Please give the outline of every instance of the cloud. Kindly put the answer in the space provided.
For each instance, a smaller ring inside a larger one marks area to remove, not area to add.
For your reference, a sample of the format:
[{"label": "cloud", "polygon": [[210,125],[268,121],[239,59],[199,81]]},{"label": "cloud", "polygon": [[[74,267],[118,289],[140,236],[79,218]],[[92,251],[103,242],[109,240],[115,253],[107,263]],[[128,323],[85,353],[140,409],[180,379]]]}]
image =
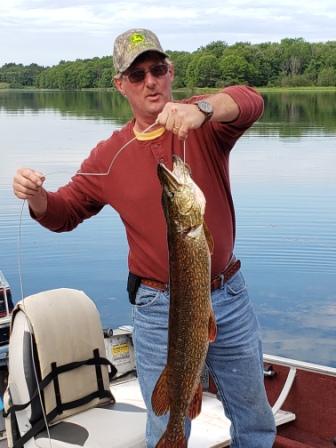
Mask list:
[{"label": "cloud", "polygon": [[59,59],[98,56],[111,53],[112,42],[116,35],[132,27],[149,27],[159,34],[165,49],[192,51],[214,40],[223,40],[229,43],[240,41],[260,42],[271,41],[278,41],[285,37],[302,37],[308,40],[334,40],[334,26],[336,15],[336,6],[333,1],[306,2],[304,7],[291,1],[273,2],[245,0],[229,1],[213,0],[207,8],[203,3],[189,0],[172,1],[160,4],[155,0],[130,1],[90,0],[8,0],[0,3],[0,40],[5,43],[2,49],[2,59],[29,62],[34,58],[36,62],[57,63]]},{"label": "cloud", "polygon": [[264,307],[259,310],[259,314],[263,328],[262,332],[265,352],[302,360],[310,362],[315,362],[332,366],[336,366],[334,357],[331,354],[335,352],[335,326],[336,310],[335,297],[331,297],[329,302],[324,298],[325,303],[321,303],[321,300],[316,300],[310,304],[294,306],[290,309],[286,308],[282,309],[271,308],[269,305]]}]

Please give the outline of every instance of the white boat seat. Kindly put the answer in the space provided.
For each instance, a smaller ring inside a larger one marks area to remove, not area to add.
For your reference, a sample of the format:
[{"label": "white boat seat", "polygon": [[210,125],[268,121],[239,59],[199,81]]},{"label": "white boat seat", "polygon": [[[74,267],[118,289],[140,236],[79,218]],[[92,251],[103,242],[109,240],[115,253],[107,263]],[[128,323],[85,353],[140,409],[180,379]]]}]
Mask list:
[{"label": "white boat seat", "polygon": [[[6,429],[9,448],[51,448],[81,447],[98,448],[115,447],[132,448],[145,446],[146,410],[142,407],[120,401],[115,403],[110,391],[110,385],[104,338],[98,311],[92,301],[81,291],[62,289],[40,293],[26,298],[24,303],[18,304],[13,314],[9,352],[9,375],[8,386],[5,396],[5,411],[10,411],[6,419]],[[45,427],[41,404],[36,385],[36,375],[44,386],[40,392],[45,413],[48,417],[49,434]],[[55,365],[59,369],[57,375],[53,375],[49,384],[46,380],[53,372]]]},{"label": "white boat seat", "polygon": [[[79,414],[74,415],[48,429],[51,437],[52,448],[78,447],[103,448],[109,447],[118,448],[145,448],[145,434],[146,410],[126,403],[116,403],[115,405],[102,408],[94,408]],[[50,448],[48,433],[44,431],[35,437],[34,446],[40,448]]]}]

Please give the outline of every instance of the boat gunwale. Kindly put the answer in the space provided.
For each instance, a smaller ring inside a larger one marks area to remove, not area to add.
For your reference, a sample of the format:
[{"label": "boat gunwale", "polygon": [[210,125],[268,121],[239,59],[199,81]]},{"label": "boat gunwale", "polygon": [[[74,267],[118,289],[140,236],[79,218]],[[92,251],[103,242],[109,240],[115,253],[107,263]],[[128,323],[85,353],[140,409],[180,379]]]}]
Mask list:
[{"label": "boat gunwale", "polygon": [[336,377],[336,368],[324,365],[317,364],[309,362],[302,361],[280,356],[264,354],[263,357],[264,362],[267,363],[279,365],[286,367],[293,368],[313,373],[317,373],[334,377]]}]

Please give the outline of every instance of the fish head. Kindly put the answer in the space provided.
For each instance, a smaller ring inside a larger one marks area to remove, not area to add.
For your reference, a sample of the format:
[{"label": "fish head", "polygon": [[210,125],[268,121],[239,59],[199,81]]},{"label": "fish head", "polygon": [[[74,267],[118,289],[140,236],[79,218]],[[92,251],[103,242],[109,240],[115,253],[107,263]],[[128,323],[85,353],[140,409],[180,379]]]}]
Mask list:
[{"label": "fish head", "polygon": [[158,167],[158,176],[163,188],[162,197],[163,207],[166,217],[167,223],[175,226],[181,231],[185,231],[193,227],[201,225],[203,222],[206,201],[203,193],[192,178],[190,168],[177,156],[173,156],[173,169],[171,172],[164,164],[160,163]]}]

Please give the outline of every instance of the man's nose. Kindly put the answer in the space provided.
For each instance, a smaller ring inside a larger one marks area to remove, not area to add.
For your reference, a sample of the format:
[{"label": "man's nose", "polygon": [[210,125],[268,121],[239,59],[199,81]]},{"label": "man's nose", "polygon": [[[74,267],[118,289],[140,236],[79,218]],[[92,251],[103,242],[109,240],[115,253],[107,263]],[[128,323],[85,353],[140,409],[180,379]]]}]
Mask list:
[{"label": "man's nose", "polygon": [[148,70],[145,75],[145,84],[149,86],[156,84],[157,78],[158,77],[153,76],[151,72]]}]

